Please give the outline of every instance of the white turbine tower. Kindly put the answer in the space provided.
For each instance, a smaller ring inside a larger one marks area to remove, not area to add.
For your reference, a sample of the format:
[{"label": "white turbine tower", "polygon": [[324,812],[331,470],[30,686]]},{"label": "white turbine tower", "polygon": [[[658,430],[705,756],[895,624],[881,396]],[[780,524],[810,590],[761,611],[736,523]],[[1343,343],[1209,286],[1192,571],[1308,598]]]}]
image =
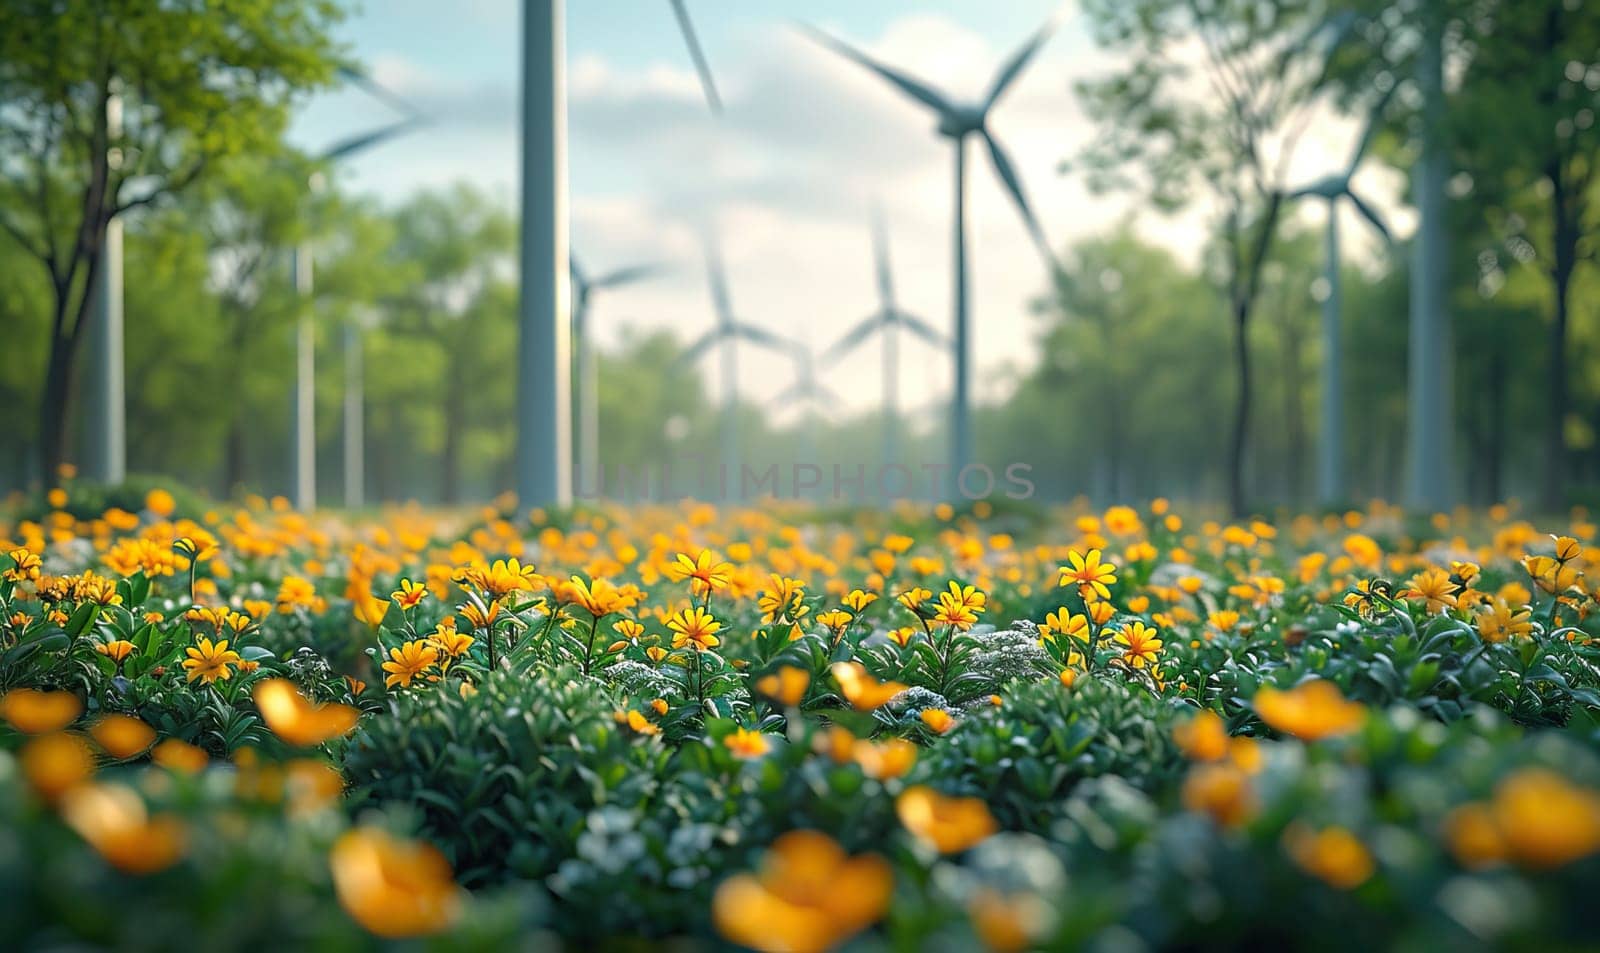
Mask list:
[{"label": "white turbine tower", "polygon": [[[310,510],[316,506],[315,359],[314,255],[310,240],[303,240],[292,250],[290,262],[291,283],[301,302],[294,330],[295,370],[291,425],[291,501],[297,509]],[[369,132],[358,134],[332,145],[317,156],[318,164],[332,164],[374,147],[418,125],[422,120],[418,113],[360,71],[344,68],[340,70],[341,77],[402,114],[403,119]],[[359,346],[358,330],[345,327],[346,370],[355,372],[347,383],[344,426],[347,506],[361,506],[361,486],[352,487],[351,474],[362,472],[362,427],[359,418],[362,402],[358,393],[352,399],[351,388],[359,388],[361,381],[358,355],[354,369],[349,362],[351,351]],[[320,187],[321,172],[314,174],[307,186],[314,191]]]},{"label": "white turbine tower", "polygon": [[573,290],[572,333],[576,348],[578,438],[576,467],[579,475],[589,475],[599,487],[604,485],[599,456],[598,359],[593,326],[593,308],[595,299],[600,292],[650,278],[661,270],[656,265],[640,265],[621,268],[591,277],[582,269],[575,255],[570,257],[570,274]]},{"label": "white turbine tower", "polygon": [[1327,223],[1325,280],[1327,293],[1322,302],[1323,363],[1321,381],[1321,427],[1317,472],[1318,501],[1328,505],[1343,502],[1344,413],[1341,257],[1338,223],[1339,206],[1346,200],[1387,242],[1391,242],[1391,232],[1378,213],[1352,189],[1352,180],[1371,143],[1377,123],[1390,96],[1387,92],[1374,109],[1349,161],[1341,173],[1327,177],[1292,193],[1290,199],[1321,199],[1326,207]]},{"label": "white turbine tower", "polygon": [[949,342],[921,319],[901,309],[895,298],[887,232],[882,213],[878,210],[873,217],[872,246],[879,298],[877,310],[860,321],[822,353],[821,363],[828,365],[845,356],[878,332],[882,338],[882,409],[884,429],[882,439],[883,464],[887,465],[897,460],[899,378],[898,335],[902,328],[941,350],[948,348]]},{"label": "white turbine tower", "polygon": [[[570,289],[565,80],[565,0],[523,0],[520,274],[516,457],[515,464],[516,491],[523,506],[566,505],[571,499]],[[720,111],[720,99],[683,1],[672,0],[673,10],[713,112]]]},{"label": "white turbine tower", "polygon": [[714,326],[685,349],[678,359],[679,364],[694,363],[714,347],[719,347],[722,408],[720,418],[723,477],[732,486],[739,486],[741,459],[739,450],[738,401],[738,376],[736,342],[740,339],[778,353],[790,354],[790,343],[764,329],[740,320],[733,309],[724,270],[716,241],[708,232],[704,247],[709,289],[715,320]]},{"label": "white turbine tower", "polygon": [[951,429],[951,477],[953,484],[972,459],[970,389],[969,303],[968,298],[966,215],[966,142],[973,135],[985,140],[994,170],[1011,196],[1036,246],[1053,272],[1055,265],[1048,243],[1028,203],[1011,158],[986,126],[990,112],[1059,24],[1061,14],[1055,14],[1005,63],[981,102],[958,101],[907,74],[873,60],[865,54],[823,32],[808,28],[808,33],[825,46],[868,69],[935,114],[938,133],[950,140],[954,148],[953,248],[954,374]]}]

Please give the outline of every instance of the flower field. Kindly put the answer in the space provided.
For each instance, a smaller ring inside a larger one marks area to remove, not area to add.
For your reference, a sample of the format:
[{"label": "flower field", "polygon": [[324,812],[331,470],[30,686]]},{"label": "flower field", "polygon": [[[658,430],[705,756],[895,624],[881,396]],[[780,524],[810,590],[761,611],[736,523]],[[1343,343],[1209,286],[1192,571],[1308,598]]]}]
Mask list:
[{"label": "flower field", "polygon": [[365,949],[400,940],[451,949],[678,948],[830,949],[1593,948],[1600,926],[1590,895],[1600,876],[1600,662],[1596,526],[1584,516],[1537,526],[1507,509],[1423,518],[1377,504],[1364,511],[1229,525],[1158,502],[1106,511],[928,507],[874,511],[684,506],[529,513],[504,500],[480,511],[388,510],[376,516],[306,515],[266,503],[216,507],[163,491],[114,500],[69,487],[0,521],[0,933],[25,948]]}]

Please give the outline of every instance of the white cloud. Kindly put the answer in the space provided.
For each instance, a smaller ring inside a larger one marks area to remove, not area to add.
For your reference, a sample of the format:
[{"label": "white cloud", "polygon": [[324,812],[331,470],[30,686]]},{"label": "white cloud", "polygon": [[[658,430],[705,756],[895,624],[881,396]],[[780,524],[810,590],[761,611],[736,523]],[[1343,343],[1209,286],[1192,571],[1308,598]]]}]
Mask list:
[{"label": "white cloud", "polygon": [[[889,223],[900,303],[945,331],[951,316],[951,147],[926,110],[864,70],[782,26],[749,36],[745,49],[716,58],[717,79],[728,108],[720,119],[708,115],[696,76],[687,66],[631,65],[588,53],[571,60],[569,82],[570,155],[574,246],[592,272],[642,260],[675,262],[676,269],[661,279],[616,291],[600,302],[597,324],[603,340],[615,340],[621,323],[673,328],[687,341],[712,322],[697,235],[710,222],[719,229],[735,307],[743,318],[822,349],[875,306],[875,294],[868,240],[869,209],[881,202]],[[1092,197],[1078,179],[1057,174],[1057,166],[1096,134],[1071,93],[1073,80],[1104,70],[1111,59],[1093,48],[1081,24],[1069,21],[995,108],[989,126],[1010,153],[1046,233],[1057,250],[1119,222],[1137,199]],[[380,78],[419,104],[435,124],[402,154],[364,157],[354,166],[353,183],[395,197],[417,187],[466,180],[514,196],[516,92],[510,81],[490,86],[451,82],[390,55],[373,60]],[[980,142],[968,144],[969,257],[977,393],[996,396],[1010,386],[997,368],[1031,366],[1038,327],[1028,308],[1045,283],[1041,263]],[[920,13],[894,19],[879,36],[845,39],[959,98],[979,99],[1010,52],[947,17]],[[944,401],[950,378],[948,359],[920,343],[902,339],[902,407]],[[875,343],[821,374],[855,412],[878,404],[880,361]],[[742,346],[740,387],[752,399],[771,397],[793,379],[789,363]],[[1350,125],[1327,115],[1314,124],[1294,174],[1323,174],[1325,156],[1347,154]],[[1174,220],[1142,218],[1140,231],[1192,260],[1204,239],[1205,216],[1197,212]]]}]

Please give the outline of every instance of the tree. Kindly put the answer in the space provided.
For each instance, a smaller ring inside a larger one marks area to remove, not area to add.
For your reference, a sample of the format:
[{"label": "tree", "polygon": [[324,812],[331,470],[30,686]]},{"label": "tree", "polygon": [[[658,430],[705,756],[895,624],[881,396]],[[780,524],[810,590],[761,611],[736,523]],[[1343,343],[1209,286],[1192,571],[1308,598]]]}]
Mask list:
[{"label": "tree", "polygon": [[[1223,293],[1232,324],[1236,390],[1228,457],[1227,501],[1236,516],[1246,511],[1245,455],[1252,405],[1249,327],[1286,194],[1288,165],[1307,121],[1326,55],[1317,39],[1327,34],[1320,4],[1303,0],[1263,3],[1252,0],[1089,0],[1084,4],[1102,46],[1125,55],[1130,65],[1108,78],[1079,84],[1079,93],[1090,116],[1100,124],[1099,134],[1082,155],[1092,189],[1139,188],[1165,211],[1187,207],[1203,195],[1216,235],[1210,270]],[[1128,174],[1131,166],[1142,172],[1142,178]]]},{"label": "tree", "polygon": [[339,53],[328,32],[341,13],[333,0],[258,0],[220,3],[131,0],[10,0],[0,7],[0,169],[8,196],[26,199],[0,209],[0,228],[47,273],[51,295],[46,366],[38,412],[40,476],[48,483],[62,462],[73,372],[102,259],[105,231],[113,217],[155,204],[183,190],[232,157],[270,152],[280,143],[293,99],[333,79]]},{"label": "tree", "polygon": [[[388,302],[395,329],[431,344],[443,358],[438,396],[442,413],[442,444],[439,449],[439,496],[448,503],[460,499],[462,463],[471,418],[488,419],[482,395],[489,365],[504,362],[503,380],[510,380],[514,371],[507,361],[515,327],[515,291],[509,279],[516,237],[512,221],[493,200],[463,184],[445,191],[420,193],[394,214],[394,262],[410,269],[416,278]],[[510,419],[510,391],[504,411],[498,419]]]},{"label": "tree", "polygon": [[[1569,461],[1566,433],[1572,413],[1570,368],[1573,282],[1581,266],[1594,262],[1600,251],[1600,147],[1600,66],[1593,61],[1600,46],[1600,6],[1556,0],[1492,0],[1467,21],[1475,53],[1462,79],[1454,134],[1467,171],[1474,176],[1476,198],[1502,236],[1527,240],[1547,280],[1550,317],[1546,340],[1545,399],[1538,415],[1543,445],[1539,501],[1553,511],[1564,504]],[[1517,223],[1531,219],[1542,221],[1543,228],[1523,235]]]}]

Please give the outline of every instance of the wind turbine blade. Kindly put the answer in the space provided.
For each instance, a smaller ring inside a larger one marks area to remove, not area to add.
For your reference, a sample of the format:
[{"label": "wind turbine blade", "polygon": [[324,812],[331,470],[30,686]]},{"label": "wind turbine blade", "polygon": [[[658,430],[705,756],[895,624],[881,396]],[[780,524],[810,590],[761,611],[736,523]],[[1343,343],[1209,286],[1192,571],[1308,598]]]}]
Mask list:
[{"label": "wind turbine blade", "polygon": [[763,329],[745,323],[736,323],[730,329],[732,334],[758,345],[779,351],[788,352],[793,343]]},{"label": "wind turbine blade", "polygon": [[677,21],[695,67],[708,105],[712,112],[718,115],[722,114],[722,105],[708,61],[705,56],[688,13],[684,0],[671,0]]},{"label": "wind turbine blade", "polygon": [[336,160],[370,148],[396,136],[419,124],[419,119],[409,118],[371,132],[346,139],[330,147],[318,157],[325,161]]},{"label": "wind turbine blade", "polygon": [[1021,183],[1009,158],[994,136],[985,129],[982,134],[989,147],[991,159],[995,169],[1005,185],[1025,223],[1034,242],[1048,263],[1054,268],[1055,262],[1047,241],[1027,201]]},{"label": "wind turbine blade", "polygon": [[569,271],[574,285],[575,291],[580,291],[588,285],[587,277],[580,265],[578,256],[569,252]]},{"label": "wind turbine blade", "polygon": [[705,254],[709,289],[719,329],[731,326],[734,320],[724,272],[720,256],[713,239],[707,237],[705,244]]},{"label": "wind turbine blade", "polygon": [[873,215],[872,242],[879,296],[881,308],[886,312],[894,310],[894,296],[887,230],[881,208],[875,205]]},{"label": "wind turbine blade", "polygon": [[775,405],[794,401],[800,399],[803,395],[798,382],[787,387],[769,399],[768,404]]},{"label": "wind turbine blade", "polygon": [[897,312],[897,318],[907,329],[928,343],[936,347],[944,348],[949,346],[949,341],[921,319],[905,312]]},{"label": "wind turbine blade", "polygon": [[420,117],[420,113],[411,105],[374,80],[365,71],[349,66],[341,66],[336,70],[340,78],[360,88],[373,97],[403,115],[415,119]]},{"label": "wind turbine blade", "polygon": [[611,288],[636,282],[652,277],[664,271],[663,265],[647,264],[618,269],[594,279],[593,286],[599,288]]},{"label": "wind turbine blade", "polygon": [[1045,23],[1013,56],[998,75],[983,105],[984,112],[989,111],[1058,27],[1062,17],[1062,11],[1058,10]]},{"label": "wind turbine blade", "polygon": [[1367,123],[1353,153],[1347,168],[1346,177],[1352,176],[1363,159],[1375,136],[1379,121],[1398,84],[1397,83],[1384,93],[1369,115]]},{"label": "wind turbine blade", "polygon": [[706,332],[683,350],[674,362],[674,366],[686,366],[694,363],[709,350],[717,340],[718,336],[717,331],[714,329]]},{"label": "wind turbine blade", "polygon": [[875,314],[860,322],[822,353],[819,359],[824,365],[830,364],[847,354],[866,340],[883,322],[883,314]]},{"label": "wind turbine blade", "polygon": [[[1359,214],[1368,221],[1375,230],[1382,236],[1386,243],[1393,243],[1392,233],[1375,210],[1363,200],[1353,191],[1346,191],[1346,195]],[[1330,205],[1330,214],[1336,214],[1336,209]]]},{"label": "wind turbine blade", "polygon": [[853,47],[816,28],[803,24],[799,27],[816,41],[880,76],[917,101],[943,114],[952,113],[952,105],[944,96],[930,87],[904,73],[877,62]]}]

